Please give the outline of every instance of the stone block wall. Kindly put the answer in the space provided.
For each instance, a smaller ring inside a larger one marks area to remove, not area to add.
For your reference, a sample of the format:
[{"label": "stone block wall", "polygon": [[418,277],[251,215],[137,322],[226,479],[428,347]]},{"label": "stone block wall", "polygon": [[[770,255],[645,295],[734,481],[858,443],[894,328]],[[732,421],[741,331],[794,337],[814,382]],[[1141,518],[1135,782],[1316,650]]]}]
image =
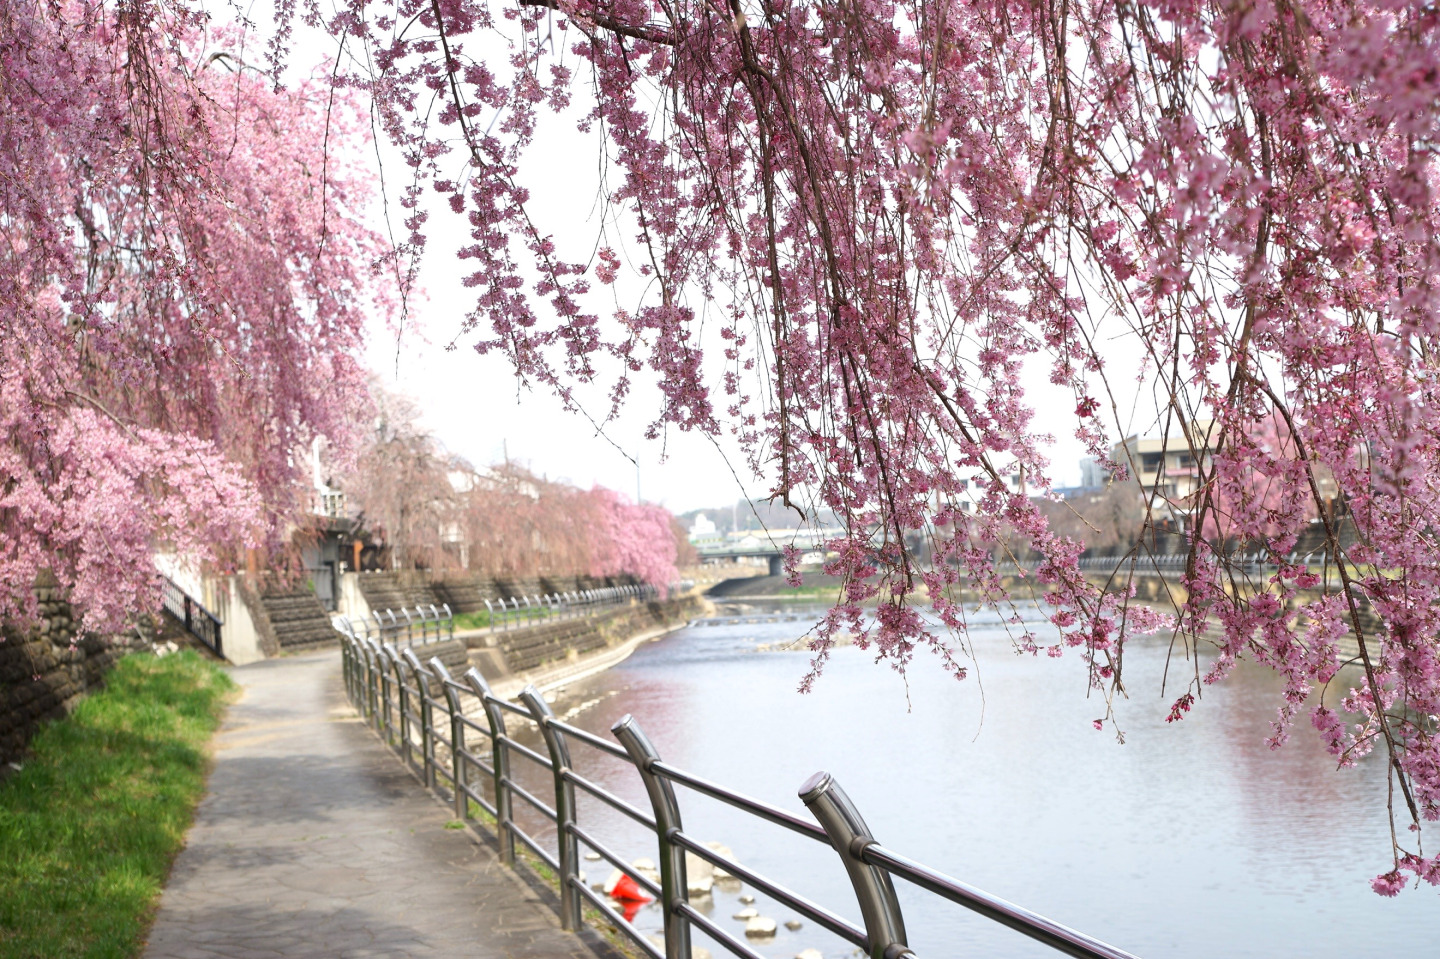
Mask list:
[{"label": "stone block wall", "polygon": [[478,646],[489,646],[499,651],[509,672],[519,674],[589,655],[622,643],[634,636],[659,628],[680,624],[701,612],[701,601],[692,595],[668,600],[637,603],[610,609],[590,617],[569,620],[543,621],[519,628],[469,637],[468,641]]},{"label": "stone block wall", "polygon": [[635,584],[634,578],[629,576],[599,578],[589,577],[493,578],[459,572],[433,572],[422,570],[359,573],[358,588],[370,610],[411,608],[446,603],[456,614],[477,612],[485,609],[485,601],[512,597],[545,595]]},{"label": "stone block wall", "polygon": [[58,598],[58,589],[49,583],[36,588],[40,607],[40,622],[23,634],[7,624],[0,632],[0,764],[17,761],[23,754],[33,734],[43,723],[67,715],[85,694],[102,685],[105,673],[130,648],[92,636],[77,638],[72,646],[73,626],[69,605]]}]

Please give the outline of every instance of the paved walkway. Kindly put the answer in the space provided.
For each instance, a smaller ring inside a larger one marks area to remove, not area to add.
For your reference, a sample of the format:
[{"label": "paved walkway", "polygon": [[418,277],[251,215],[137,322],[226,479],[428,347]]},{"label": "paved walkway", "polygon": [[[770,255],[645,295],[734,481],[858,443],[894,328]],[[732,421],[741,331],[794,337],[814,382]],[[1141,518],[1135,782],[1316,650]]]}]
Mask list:
[{"label": "paved walkway", "polygon": [[358,719],[344,697],[337,651],[271,660],[231,670],[244,691],[219,732],[209,789],[163,894],[145,955],[149,959],[351,959],[357,957],[505,957],[509,959],[596,959],[579,937],[560,931],[556,917],[518,877],[464,831],[444,828],[451,817]]}]

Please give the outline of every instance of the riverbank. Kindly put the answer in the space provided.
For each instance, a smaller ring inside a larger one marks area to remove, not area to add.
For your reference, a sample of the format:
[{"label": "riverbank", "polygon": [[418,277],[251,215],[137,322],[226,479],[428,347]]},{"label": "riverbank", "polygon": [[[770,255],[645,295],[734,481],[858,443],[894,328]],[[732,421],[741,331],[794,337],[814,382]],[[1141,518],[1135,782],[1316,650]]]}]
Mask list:
[{"label": "riverbank", "polygon": [[161,658],[141,652],[122,658],[108,674],[105,688],[81,701],[69,716],[48,725],[35,736],[21,768],[0,785],[0,955],[26,957],[90,955],[128,957],[138,953],[156,901],[203,792],[208,764],[207,744],[235,685],[223,671],[189,651]]},{"label": "riverbank", "polygon": [[753,599],[776,600],[800,600],[832,602],[839,597],[841,579],[818,571],[804,571],[800,587],[791,586],[784,576],[757,576],[722,580],[706,591],[705,596],[715,600],[734,600]]},{"label": "riverbank", "polygon": [[714,607],[708,599],[694,593],[658,601],[636,603],[596,616],[566,620],[541,620],[515,629],[476,631],[459,634],[455,638],[465,644],[470,662],[479,669],[499,697],[511,698],[528,684],[547,691],[608,669],[627,659],[640,646],[681,628],[698,616],[705,615]]}]

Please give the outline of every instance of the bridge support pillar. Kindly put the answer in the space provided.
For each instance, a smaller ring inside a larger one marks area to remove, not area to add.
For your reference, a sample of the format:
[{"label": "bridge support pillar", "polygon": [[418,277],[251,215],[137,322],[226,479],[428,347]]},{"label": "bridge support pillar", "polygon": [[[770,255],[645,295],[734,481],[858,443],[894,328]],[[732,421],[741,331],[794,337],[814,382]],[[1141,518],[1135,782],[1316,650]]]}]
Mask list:
[{"label": "bridge support pillar", "polygon": [[772,577],[782,575],[783,571],[783,557],[779,554],[767,556],[768,564],[768,575]]}]

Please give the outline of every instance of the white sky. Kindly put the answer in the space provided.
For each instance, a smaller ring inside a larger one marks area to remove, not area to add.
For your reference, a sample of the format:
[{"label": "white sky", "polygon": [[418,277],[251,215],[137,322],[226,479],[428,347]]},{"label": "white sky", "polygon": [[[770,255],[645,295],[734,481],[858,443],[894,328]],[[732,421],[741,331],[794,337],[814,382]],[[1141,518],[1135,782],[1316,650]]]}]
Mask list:
[{"label": "white sky", "polygon": [[[583,417],[563,411],[559,401],[542,388],[522,391],[503,356],[479,356],[463,341],[446,353],[475,294],[460,283],[472,262],[457,260],[453,252],[469,239],[461,219],[435,206],[427,230],[429,242],[419,281],[425,297],[412,303],[410,322],[398,346],[393,331],[373,323],[367,361],[390,389],[410,395],[424,411],[424,423],[453,451],[482,466],[509,457],[542,474],[584,487],[600,484],[660,503],[676,512],[727,505],[744,496],[764,496],[768,483],[749,474],[735,444],[671,429],[662,440],[646,441],[642,435],[660,403],[648,373],[639,374],[625,412],[600,435]],[[553,232],[563,259],[588,260],[601,227],[597,219],[598,155],[594,139],[575,131],[573,120],[543,116],[542,124],[521,168],[520,180],[531,189],[531,212],[544,231]],[[1050,385],[1041,363],[1035,363],[1028,381],[1038,429],[1057,435],[1051,453],[1053,482],[1060,486],[1078,483],[1083,446],[1073,438],[1073,398]],[[317,63],[335,48],[331,40],[312,36],[293,49],[293,64]],[[609,408],[602,390],[586,395],[586,409],[599,420]],[[397,157],[386,160],[391,193],[409,171]],[[606,242],[621,251],[633,229],[612,226]],[[622,290],[623,305],[634,306],[639,289]],[[577,84],[574,101],[583,108],[589,90]],[[374,148],[366,146],[366,162],[374,164]]]}]

